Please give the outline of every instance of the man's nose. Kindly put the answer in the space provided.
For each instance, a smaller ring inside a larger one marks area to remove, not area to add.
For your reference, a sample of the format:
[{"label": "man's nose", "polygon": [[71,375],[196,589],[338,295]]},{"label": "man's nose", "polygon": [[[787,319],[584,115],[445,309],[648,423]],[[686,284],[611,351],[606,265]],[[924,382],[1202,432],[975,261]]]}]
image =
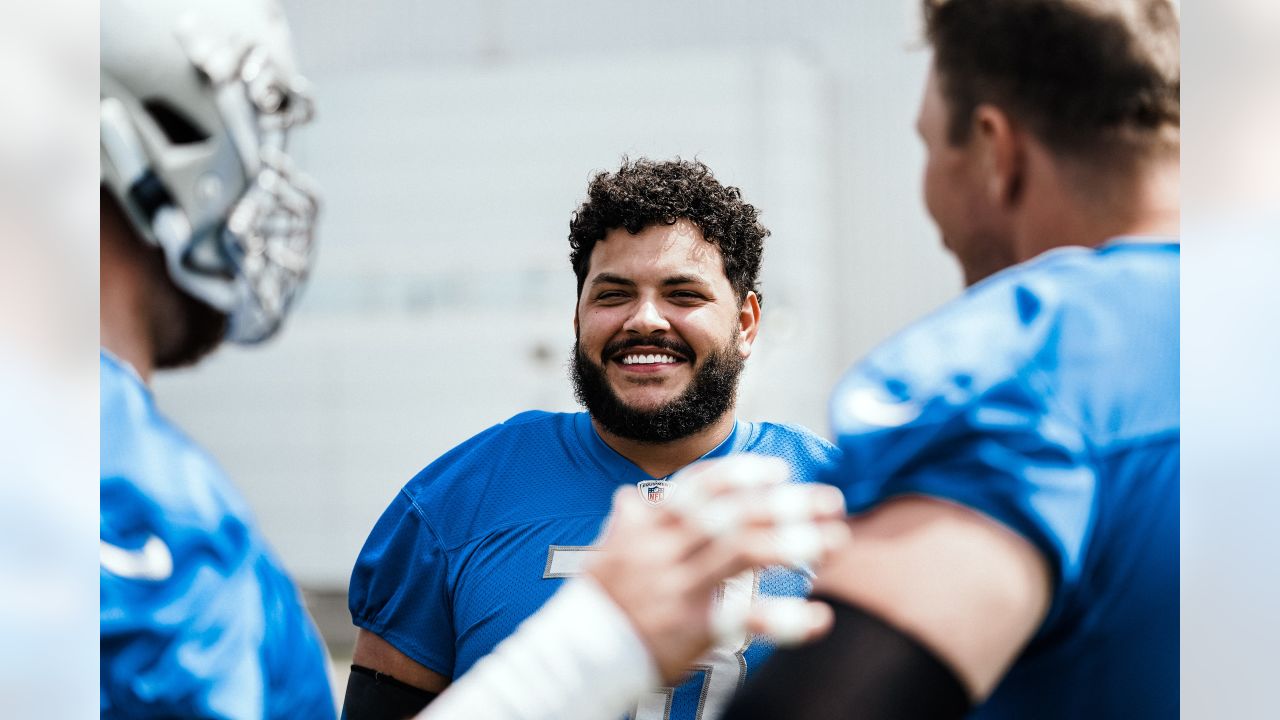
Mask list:
[{"label": "man's nose", "polygon": [[623,327],[623,331],[644,335],[667,331],[670,329],[670,325],[656,303],[652,300],[642,300],[637,305],[634,311]]}]

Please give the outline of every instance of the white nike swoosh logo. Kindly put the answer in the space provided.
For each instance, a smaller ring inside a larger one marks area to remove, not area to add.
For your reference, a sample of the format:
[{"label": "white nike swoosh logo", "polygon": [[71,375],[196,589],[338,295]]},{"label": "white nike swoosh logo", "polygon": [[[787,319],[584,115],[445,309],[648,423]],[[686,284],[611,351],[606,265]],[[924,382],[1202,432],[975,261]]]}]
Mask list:
[{"label": "white nike swoosh logo", "polygon": [[887,398],[883,393],[866,387],[856,389],[845,398],[843,411],[864,424],[882,427],[896,427],[916,419],[921,413],[923,409],[919,403],[909,401],[903,402]]},{"label": "white nike swoosh logo", "polygon": [[169,548],[158,536],[152,534],[140,549],[124,549],[100,539],[100,564],[106,571],[123,578],[156,581],[161,581],[171,577],[173,570],[173,558]]}]

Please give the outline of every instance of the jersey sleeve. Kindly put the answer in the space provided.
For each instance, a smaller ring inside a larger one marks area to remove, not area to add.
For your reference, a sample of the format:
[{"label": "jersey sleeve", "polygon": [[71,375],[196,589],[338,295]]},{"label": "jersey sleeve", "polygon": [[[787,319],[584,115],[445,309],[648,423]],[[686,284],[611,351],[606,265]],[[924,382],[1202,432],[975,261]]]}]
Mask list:
[{"label": "jersey sleeve", "polygon": [[104,597],[102,603],[101,651],[104,655],[100,680],[101,713],[103,718],[157,718],[172,717],[217,718],[262,717],[264,708],[264,681],[254,629],[261,619],[221,617],[217,608],[236,605],[237,588],[223,587],[205,598],[215,607],[189,622],[174,626],[145,611],[146,602],[138,599],[147,589],[131,588],[132,601],[119,602],[122,587],[147,582],[103,578]]},{"label": "jersey sleeve", "polygon": [[221,537],[191,532],[160,520],[155,506],[124,482],[104,482],[102,489],[102,555],[100,588],[101,712],[103,717],[180,717],[209,718],[263,717],[265,681],[260,655],[264,617],[243,537]]},{"label": "jersey sleeve", "polygon": [[182,516],[169,514],[127,481],[110,477],[102,483],[100,614],[100,705],[103,718],[334,718],[335,709],[323,644],[291,581],[257,542],[253,529],[234,516],[224,517],[217,534],[187,523]]},{"label": "jersey sleeve", "polygon": [[1015,374],[975,393],[961,374],[930,393],[918,393],[900,378],[882,375],[869,367],[846,378],[833,401],[833,422],[844,460],[825,479],[843,490],[851,514],[861,513],[892,497],[913,494],[935,497],[967,506],[1002,523],[1032,543],[1050,563],[1056,588],[1047,627],[1065,598],[1079,582],[1093,521],[1098,478],[1083,433],[1053,410],[1051,394],[1038,387],[1034,374]]},{"label": "jersey sleeve", "polygon": [[437,536],[418,507],[405,491],[400,491],[373,528],[356,561],[350,585],[349,604],[354,624],[379,636],[413,660],[446,677],[453,677],[455,650],[447,556]]}]

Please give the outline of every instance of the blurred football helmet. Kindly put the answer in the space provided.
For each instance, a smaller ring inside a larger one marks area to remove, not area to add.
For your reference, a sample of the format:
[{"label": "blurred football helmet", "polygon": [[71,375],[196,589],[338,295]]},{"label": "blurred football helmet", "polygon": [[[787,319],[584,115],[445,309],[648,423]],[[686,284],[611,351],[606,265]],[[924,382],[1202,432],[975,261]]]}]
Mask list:
[{"label": "blurred football helmet", "polygon": [[306,178],[294,170],[285,150],[289,129],[310,119],[314,110],[304,82],[296,73],[284,14],[275,0],[104,0],[101,7],[101,180],[125,210],[142,239],[162,248],[172,280],[183,290],[229,316],[227,340],[249,344],[270,337],[280,325],[309,271],[318,201]]}]

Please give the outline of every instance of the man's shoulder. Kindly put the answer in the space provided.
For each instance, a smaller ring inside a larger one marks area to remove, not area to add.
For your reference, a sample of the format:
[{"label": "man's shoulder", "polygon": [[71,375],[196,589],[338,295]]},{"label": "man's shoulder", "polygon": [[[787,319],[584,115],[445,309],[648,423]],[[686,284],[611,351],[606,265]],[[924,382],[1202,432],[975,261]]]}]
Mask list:
[{"label": "man's shoulder", "polygon": [[573,478],[570,468],[579,467],[581,450],[576,428],[577,414],[529,411],[518,414],[475,435],[443,454],[419,472],[404,486],[403,494],[427,517],[457,512],[465,508],[496,503],[499,498],[520,498],[530,494],[529,488],[544,484],[559,486]]},{"label": "man's shoulder", "polygon": [[157,439],[160,429],[168,430],[168,423],[156,410],[150,391],[133,370],[121,361],[102,350],[100,354],[100,373],[99,380],[101,451],[104,475],[108,466],[118,460],[126,460],[136,444]]},{"label": "man's shoulder", "polygon": [[[971,293],[979,303],[982,295],[991,295],[996,302],[1017,292],[1030,293],[1035,297],[1018,299],[1025,303],[1031,300],[1069,312],[1087,311],[1092,308],[1113,306],[1119,298],[1149,297],[1164,300],[1177,290],[1180,272],[1180,245],[1175,241],[1131,240],[1120,238],[1095,248],[1077,247],[1057,248],[1009,269],[974,287]],[[1014,307],[1026,311],[1026,307]]]},{"label": "man's shoulder", "polygon": [[208,564],[216,565],[220,576],[265,553],[248,505],[218,466],[200,448],[163,436],[150,442],[144,439],[127,448],[108,448],[104,442],[99,501],[103,570],[123,580],[140,579],[166,580],[170,575],[188,574],[177,569]]},{"label": "man's shoulder", "polygon": [[568,413],[537,410],[529,410],[518,413],[503,421],[489,427],[460,444],[457,449],[484,443],[516,443],[533,441],[548,437],[558,437],[572,433],[579,413]]},{"label": "man's shoulder", "polygon": [[741,449],[747,452],[753,452],[781,457],[799,466],[800,470],[805,471],[833,462],[837,459],[839,452],[835,445],[803,426],[797,424],[768,422],[756,422],[751,424],[752,434]]},{"label": "man's shoulder", "polygon": [[1093,394],[1107,389],[1100,380],[1122,375],[1130,357],[1146,356],[1135,366],[1176,368],[1177,336],[1178,251],[1176,244],[1121,244],[1098,248],[1060,248],[984,280],[959,297],[878,347],[844,376],[832,397],[831,417],[838,436],[857,428],[884,428],[925,421],[939,410],[952,413],[985,394],[1021,382],[1042,392],[1064,390],[1062,400],[1084,387]]},{"label": "man's shoulder", "polygon": [[244,519],[250,516],[248,506],[213,457],[158,411],[148,390],[131,370],[104,355],[100,380],[100,482],[101,512],[104,522],[118,516],[125,518],[144,512],[203,532],[216,532],[228,517]]},{"label": "man's shoulder", "polygon": [[459,473],[493,466],[494,462],[508,458],[510,453],[561,441],[573,435],[575,414],[532,410],[519,413],[504,421],[491,426],[458,444],[434,460],[410,480],[406,488],[411,494],[417,489],[439,482],[452,479]]},{"label": "man's shoulder", "polygon": [[[157,698],[137,695],[144,686],[164,688],[165,701],[194,715],[256,716],[262,713],[261,703],[286,695],[294,706],[308,708],[308,717],[333,717],[312,712],[331,701],[323,643],[304,608],[295,586],[253,529],[228,516],[219,531],[193,532],[180,517],[153,518],[145,530],[127,522],[104,527],[101,544],[100,623],[104,668],[111,667],[102,677],[104,701],[137,712]],[[195,668],[169,659],[190,652],[215,658]],[[272,684],[265,690],[244,674],[248,668]],[[223,630],[210,637],[209,627]]]},{"label": "man's shoulder", "polygon": [[838,438],[852,432],[900,427],[914,424],[943,408],[958,408],[997,385],[1017,375],[1034,354],[1041,328],[1045,317],[1039,314],[1043,307],[1031,310],[1037,317],[1018,320],[1016,290],[1011,297],[1004,284],[989,281],[982,287],[973,289],[880,345],[845,373],[834,389],[829,407],[833,431]]},{"label": "man's shoulder", "polygon": [[573,419],[578,413],[564,413],[539,410],[527,410],[519,413],[492,427],[506,428],[510,430],[517,428],[524,428],[530,432],[558,431],[562,424],[572,424]]}]

